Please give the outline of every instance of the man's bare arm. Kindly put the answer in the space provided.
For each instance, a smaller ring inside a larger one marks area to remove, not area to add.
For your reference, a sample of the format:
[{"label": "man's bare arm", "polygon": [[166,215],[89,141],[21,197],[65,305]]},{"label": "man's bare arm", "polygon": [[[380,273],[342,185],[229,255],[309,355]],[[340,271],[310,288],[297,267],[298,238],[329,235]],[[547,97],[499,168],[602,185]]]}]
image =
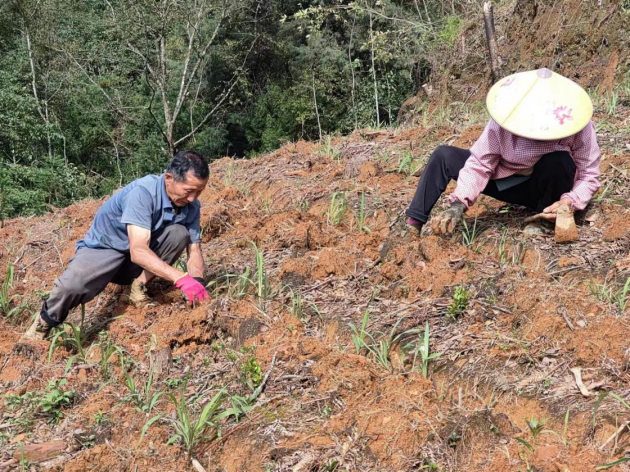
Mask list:
[{"label": "man's bare arm", "polygon": [[160,259],[150,248],[151,232],[147,229],[132,225],[127,225],[127,232],[129,237],[130,249],[130,253],[132,262],[138,265],[147,271],[165,279],[174,282],[186,274],[174,268]]},{"label": "man's bare arm", "polygon": [[187,268],[188,272],[191,277],[199,277],[203,278],[205,271],[205,265],[202,254],[201,247],[199,243],[197,243],[188,245],[187,249],[188,255],[187,264]]}]

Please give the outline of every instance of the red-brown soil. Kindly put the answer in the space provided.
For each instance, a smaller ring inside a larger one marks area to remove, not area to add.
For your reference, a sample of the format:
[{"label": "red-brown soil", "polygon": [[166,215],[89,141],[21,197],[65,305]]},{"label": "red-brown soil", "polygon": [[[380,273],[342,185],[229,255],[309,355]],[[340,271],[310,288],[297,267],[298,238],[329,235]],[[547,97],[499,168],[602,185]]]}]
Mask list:
[{"label": "red-brown soil", "polygon": [[[622,455],[630,436],[626,434],[599,450],[620,424],[628,420],[628,412],[609,396],[592,419],[599,392],[610,392],[629,398],[628,310],[594,295],[602,284],[617,292],[630,274],[613,265],[629,253],[630,159],[611,145],[604,132],[600,137],[604,154],[602,184],[608,189],[577,222],[581,240],[573,245],[555,245],[552,234],[525,240],[520,232],[527,212],[482,197],[466,216],[469,227],[477,221],[478,236],[467,248],[460,232],[448,239],[428,234],[418,239],[405,232],[403,212],[413,193],[417,178],[396,172],[405,151],[424,159],[418,148],[429,149],[454,136],[451,128],[394,130],[334,140],[334,155],[326,155],[325,146],[299,142],[253,160],[220,159],[211,165],[212,178],[202,196],[203,246],[214,302],[189,310],[172,284],[157,280],[148,287],[158,304],[150,308],[132,308],[117,302],[118,288],[111,286],[87,307],[87,325],[114,318],[103,330],[134,362],[127,365],[130,375],[142,386],[148,377],[151,351],[170,346],[174,365],[168,377],[155,380],[154,390],[177,393],[176,380],[187,377],[186,394],[203,404],[222,387],[231,395],[247,396],[253,391],[243,380],[243,362],[252,355],[269,378],[253,409],[239,421],[221,420],[222,437],[203,440],[193,456],[209,471],[308,470],[401,470],[589,471]],[[16,342],[28,323],[26,313],[12,319],[0,318],[0,380],[4,394],[42,393],[49,380],[65,378],[78,394],[58,424],[50,424],[39,409],[28,427],[17,421],[24,410],[12,409],[6,399],[0,407],[0,471],[20,467],[11,461],[18,435],[25,444],[63,439],[70,445],[62,456],[34,467],[38,470],[77,471],[171,471],[194,470],[179,444],[165,445],[172,432],[166,422],[156,422],[138,445],[143,424],[153,415],[174,411],[165,395],[149,415],[130,404],[120,363],[110,360],[110,377],[102,376],[98,348],[91,350],[86,363],[64,370],[72,351],[59,347],[48,362],[46,352],[15,352]],[[12,291],[36,313],[45,293],[63,270],[101,201],[84,201],[41,217],[8,221],[0,231],[0,267],[15,266],[16,278]],[[442,355],[431,363],[427,380],[402,357],[401,346],[418,338],[411,335],[389,349],[386,368],[365,351],[354,350],[350,324],[360,328],[365,311],[369,312],[367,330],[378,341],[410,329],[431,325],[431,351]],[[256,263],[253,243],[262,251],[270,295],[260,300],[255,286],[241,284],[245,272],[255,281]],[[468,288],[471,301],[457,320],[445,316],[459,285]],[[333,192],[344,192],[347,210],[336,226],[328,216]],[[76,440],[77,430],[95,431],[99,414],[106,416],[92,442],[82,445]],[[457,130],[457,145],[470,146],[482,128]],[[544,432],[534,439],[525,421],[545,419]],[[571,371],[579,367],[590,396],[582,396]],[[364,232],[358,224],[362,194],[364,198]],[[80,312],[71,313],[70,321],[78,323]]]}]

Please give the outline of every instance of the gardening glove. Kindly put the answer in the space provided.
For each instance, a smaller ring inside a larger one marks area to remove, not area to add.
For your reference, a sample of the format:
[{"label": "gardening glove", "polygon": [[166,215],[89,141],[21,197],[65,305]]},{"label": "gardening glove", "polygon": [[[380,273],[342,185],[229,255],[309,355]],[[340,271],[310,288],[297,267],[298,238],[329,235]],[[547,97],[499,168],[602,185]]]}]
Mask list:
[{"label": "gardening glove", "polygon": [[458,201],[451,204],[451,207],[433,218],[432,223],[432,227],[434,234],[440,234],[447,235],[452,233],[460,220],[461,220],[466,207],[463,203]]},{"label": "gardening glove", "polygon": [[206,282],[204,278],[202,277],[193,277],[194,281],[195,280],[205,287],[206,286]]},{"label": "gardening glove", "polygon": [[196,302],[200,302],[210,300],[210,297],[206,291],[204,285],[189,275],[186,274],[175,281],[175,286],[182,291],[188,304],[192,305]]}]

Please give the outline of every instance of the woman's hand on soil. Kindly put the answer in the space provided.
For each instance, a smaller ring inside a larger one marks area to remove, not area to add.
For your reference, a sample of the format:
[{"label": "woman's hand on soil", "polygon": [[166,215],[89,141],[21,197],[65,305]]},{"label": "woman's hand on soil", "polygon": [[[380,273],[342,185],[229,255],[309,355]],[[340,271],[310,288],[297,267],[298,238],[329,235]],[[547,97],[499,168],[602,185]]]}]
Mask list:
[{"label": "woman's hand on soil", "polygon": [[439,234],[448,235],[452,233],[459,222],[462,218],[464,211],[466,208],[464,204],[460,202],[454,202],[449,209],[444,211],[432,219],[432,228],[434,234]]},{"label": "woman's hand on soil", "polygon": [[570,209],[572,205],[570,200],[566,198],[563,198],[544,209],[541,217],[547,220],[551,221],[555,221],[557,213],[558,208],[563,205],[568,205]]}]

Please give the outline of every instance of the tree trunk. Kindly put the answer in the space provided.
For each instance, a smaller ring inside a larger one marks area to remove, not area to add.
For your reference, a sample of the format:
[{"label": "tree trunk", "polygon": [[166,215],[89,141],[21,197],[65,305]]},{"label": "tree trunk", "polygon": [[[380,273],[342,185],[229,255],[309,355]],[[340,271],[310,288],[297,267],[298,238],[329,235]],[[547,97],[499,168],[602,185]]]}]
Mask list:
[{"label": "tree trunk", "polygon": [[484,24],[488,54],[488,61],[490,68],[493,83],[502,77],[501,69],[501,61],[498,55],[498,48],[494,24],[494,19],[493,6],[491,1],[486,1],[483,6]]},{"label": "tree trunk", "polygon": [[47,138],[48,154],[49,158],[52,158],[52,148],[50,122],[48,115],[48,108],[47,101],[44,101],[45,111],[43,110],[41,106],[36,83],[36,71],[31,42],[29,28],[25,25],[24,31],[27,47],[27,52],[31,70],[32,88],[34,98],[37,110],[44,123],[46,128]]},{"label": "tree trunk", "polygon": [[374,52],[373,33],[373,19],[372,14],[370,9],[369,16],[369,27],[370,43],[371,57],[372,71],[374,87],[374,93],[376,116],[376,123],[378,129],[380,127],[380,123],[379,102],[377,81],[376,77],[375,58]]},{"label": "tree trunk", "polygon": [[348,56],[351,75],[352,80],[351,84],[351,88],[352,106],[354,117],[354,129],[356,130],[358,127],[358,123],[356,106],[355,91],[356,84],[355,81],[355,76],[351,52],[353,36],[356,20],[356,14],[355,14],[351,31],[350,36],[348,48]]},{"label": "tree trunk", "polygon": [[314,106],[316,114],[320,141],[322,140],[322,131],[319,112],[318,109],[317,99],[316,95],[315,80],[314,71],[312,71],[312,86],[313,94]]}]

